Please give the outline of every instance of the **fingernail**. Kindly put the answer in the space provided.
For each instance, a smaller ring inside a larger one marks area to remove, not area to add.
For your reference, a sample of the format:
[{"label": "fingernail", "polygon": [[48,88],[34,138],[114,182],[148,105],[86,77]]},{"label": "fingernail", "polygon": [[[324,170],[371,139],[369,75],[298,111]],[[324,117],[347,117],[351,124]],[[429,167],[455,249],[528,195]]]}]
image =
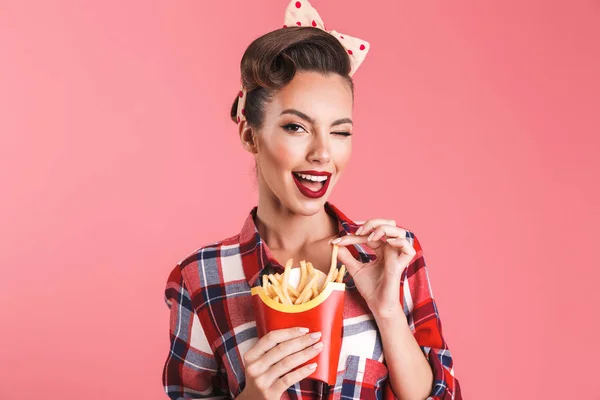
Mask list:
[{"label": "fingernail", "polygon": [[335,244],[339,243],[342,239],[343,238],[338,238],[334,240],[330,243]]},{"label": "fingernail", "polygon": [[319,339],[317,338],[321,337],[321,332],[313,332],[315,333],[311,333],[310,336],[313,339]]},{"label": "fingernail", "polygon": [[305,333],[309,332],[309,329],[307,328],[301,327],[303,328],[298,328],[298,331],[301,333]]},{"label": "fingernail", "polygon": [[386,239],[387,242],[394,241],[398,239],[396,238],[390,238]]},{"label": "fingernail", "polygon": [[356,232],[357,235],[361,235],[360,234],[363,230],[363,226],[360,226]]},{"label": "fingernail", "polygon": [[320,343],[317,343],[314,345],[313,346],[314,349],[318,349],[317,350],[322,348],[323,346],[323,342],[318,342]]},{"label": "fingernail", "polygon": [[308,369],[312,370],[316,369],[317,365],[317,363],[311,363],[313,364],[309,364],[308,367],[307,365]]},{"label": "fingernail", "polygon": [[368,238],[368,241],[372,241],[372,239],[374,235],[375,232],[374,232],[370,234]]}]

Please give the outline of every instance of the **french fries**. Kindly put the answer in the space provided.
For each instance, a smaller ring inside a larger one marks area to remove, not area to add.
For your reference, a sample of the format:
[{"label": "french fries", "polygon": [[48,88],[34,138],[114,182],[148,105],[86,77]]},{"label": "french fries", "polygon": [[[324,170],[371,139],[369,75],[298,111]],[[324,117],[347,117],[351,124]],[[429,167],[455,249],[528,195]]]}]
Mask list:
[{"label": "french fries", "polygon": [[[326,279],[321,288],[321,290],[323,290],[327,284],[329,282],[334,280],[337,276],[337,272],[338,272],[336,267],[337,261],[338,246],[334,244],[332,254],[332,258],[329,272]],[[335,278],[334,276],[335,273]]]},{"label": "french fries", "polygon": [[344,264],[338,269],[336,266],[337,262],[338,246],[333,244],[331,263],[329,271],[323,283],[320,288],[318,287],[319,273],[310,262],[304,260],[300,261],[300,279],[296,288],[289,285],[289,278],[293,263],[293,259],[289,259],[285,265],[283,274],[276,273],[262,276],[262,287],[267,296],[279,303],[290,305],[298,305],[303,304],[317,297],[325,288],[329,282],[341,282],[346,272],[346,268]]},{"label": "french fries", "polygon": [[343,277],[345,274],[346,270],[345,265],[342,265],[339,270],[335,281],[339,283],[342,282]]},{"label": "french fries", "polygon": [[[307,267],[311,274],[315,274],[314,268],[312,264],[311,262],[307,263]],[[316,285],[315,284],[312,288],[313,294],[313,298],[317,297],[319,293]]]}]

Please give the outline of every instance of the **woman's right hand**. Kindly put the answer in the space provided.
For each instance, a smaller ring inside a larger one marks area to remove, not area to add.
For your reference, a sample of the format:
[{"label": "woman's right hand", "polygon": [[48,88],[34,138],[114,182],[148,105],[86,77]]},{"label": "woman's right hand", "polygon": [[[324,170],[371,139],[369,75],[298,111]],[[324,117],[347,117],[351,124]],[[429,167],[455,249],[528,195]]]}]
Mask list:
[{"label": "woman's right hand", "polygon": [[310,375],[315,369],[317,364],[313,363],[301,368],[293,369],[314,357],[322,351],[323,343],[319,341],[321,332],[314,332],[307,335],[309,329],[293,328],[270,331],[264,336],[250,349],[244,355],[246,385],[238,399],[279,400],[284,392],[291,386]]}]

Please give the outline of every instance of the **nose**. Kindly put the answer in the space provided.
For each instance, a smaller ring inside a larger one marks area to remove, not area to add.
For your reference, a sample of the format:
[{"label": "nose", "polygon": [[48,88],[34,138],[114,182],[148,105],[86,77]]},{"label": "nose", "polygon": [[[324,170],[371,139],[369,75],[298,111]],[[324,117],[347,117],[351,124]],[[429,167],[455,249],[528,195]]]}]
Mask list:
[{"label": "nose", "polygon": [[327,134],[318,134],[313,136],[313,138],[308,155],[308,160],[311,162],[319,163],[323,164],[328,163],[331,159],[331,155],[329,135]]}]

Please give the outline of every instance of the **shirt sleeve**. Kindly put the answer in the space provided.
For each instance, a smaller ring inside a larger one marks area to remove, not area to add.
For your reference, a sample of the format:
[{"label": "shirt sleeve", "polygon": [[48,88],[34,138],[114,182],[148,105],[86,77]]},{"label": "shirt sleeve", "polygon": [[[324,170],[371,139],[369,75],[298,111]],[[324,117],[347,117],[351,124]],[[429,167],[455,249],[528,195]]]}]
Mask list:
[{"label": "shirt sleeve", "polygon": [[165,295],[165,300],[170,312],[170,348],[168,357],[164,366],[162,379],[165,392],[172,400],[193,399],[230,399],[226,376],[213,354],[201,323],[192,305],[192,301],[182,275],[179,264],[171,273],[166,284]]},{"label": "shirt sleeve", "polygon": [[411,328],[418,343],[425,355],[433,371],[433,387],[427,400],[463,400],[459,383],[455,376],[452,355],[447,343],[443,336],[441,319],[433,295],[421,244],[413,233],[409,231],[409,240],[417,253],[407,268],[402,287],[402,295],[404,311]]}]

